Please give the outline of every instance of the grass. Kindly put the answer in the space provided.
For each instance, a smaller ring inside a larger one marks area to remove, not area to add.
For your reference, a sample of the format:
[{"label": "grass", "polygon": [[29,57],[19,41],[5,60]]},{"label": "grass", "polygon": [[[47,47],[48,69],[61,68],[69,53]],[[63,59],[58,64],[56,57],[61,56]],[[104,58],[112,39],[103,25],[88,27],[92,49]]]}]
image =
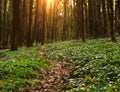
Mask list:
[{"label": "grass", "polygon": [[[43,75],[37,72],[40,69],[49,69],[49,65],[48,61],[44,58],[43,57],[39,57],[37,56],[38,48],[38,47],[29,48],[23,47],[22,49],[21,47],[18,51],[12,52],[8,50],[4,50],[0,51],[0,53],[5,57],[1,58],[0,63],[0,87],[1,91],[6,92],[13,90],[23,90],[28,89],[30,85],[32,85],[33,82],[37,79],[41,78],[42,76]],[[37,84],[37,81],[36,82]]]},{"label": "grass", "polygon": [[58,42],[50,44],[46,44],[42,46],[35,47],[29,48],[24,47],[19,49],[18,51],[12,52],[8,50],[4,50],[0,51],[4,57],[0,59],[0,88],[3,92],[7,92],[13,90],[22,90],[29,89],[29,87],[36,81],[37,83],[36,79],[40,79],[42,76],[42,74],[38,73],[37,70],[42,69],[50,69],[49,64],[49,62],[43,57],[38,57],[37,54],[39,48],[42,50],[46,51],[47,53],[48,58],[55,59],[65,60],[69,62],[71,71],[70,70],[71,75],[69,76],[65,76],[64,79],[66,82],[62,85],[64,90],[67,92],[119,92],[120,90],[120,42],[116,43],[108,42],[108,39],[95,39],[90,40],[87,40],[86,44],[80,41],[72,41]]},{"label": "grass", "polygon": [[64,79],[67,81],[63,86],[64,90],[67,90],[67,92],[119,92],[120,90],[120,50],[120,43],[117,43],[107,42],[108,39],[97,39],[95,40],[87,40],[87,42],[85,43],[80,42],[82,41],[70,41],[60,42],[52,44],[47,45],[43,47],[43,51],[44,50],[48,52],[48,57],[54,59],[60,59],[64,60],[69,61],[71,65],[70,65],[72,73],[70,77]]}]

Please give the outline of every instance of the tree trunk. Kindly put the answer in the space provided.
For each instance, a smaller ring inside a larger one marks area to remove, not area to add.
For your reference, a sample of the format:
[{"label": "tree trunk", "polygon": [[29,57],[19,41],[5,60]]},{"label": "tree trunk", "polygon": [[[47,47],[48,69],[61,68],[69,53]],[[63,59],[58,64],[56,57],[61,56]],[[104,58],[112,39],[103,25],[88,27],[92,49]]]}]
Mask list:
[{"label": "tree trunk", "polygon": [[82,7],[81,12],[81,17],[82,15],[81,20],[82,23],[81,24],[82,36],[82,41],[85,42],[85,30],[84,26],[85,28],[84,24],[85,26],[84,22],[85,24],[84,15],[84,2],[85,4],[84,0],[82,0],[82,2],[81,9]]},{"label": "tree trunk", "polygon": [[2,36],[2,0],[0,0],[0,17],[1,15],[0,20],[0,46],[1,48]]},{"label": "tree trunk", "polygon": [[92,37],[93,37],[94,30],[94,26],[93,23],[94,25],[93,21],[93,17],[94,19],[93,14],[93,10],[94,12],[93,5],[93,0],[88,0],[88,4],[89,10],[88,9],[89,13],[89,36]]},{"label": "tree trunk", "polygon": [[33,9],[33,0],[30,0],[29,9],[30,7],[29,18],[29,23],[27,36],[27,47],[31,47],[33,45],[32,38],[32,30],[33,32],[32,27],[32,21],[33,15],[32,17],[33,13],[32,15],[33,11],[32,13]]},{"label": "tree trunk", "polygon": [[106,37],[108,35],[107,26],[107,22],[106,9],[106,4],[105,0],[102,0],[102,8],[103,20],[103,34],[102,32],[103,37]]},{"label": "tree trunk", "polygon": [[43,17],[42,21],[42,25],[41,36],[41,45],[43,45],[45,41],[45,29],[46,17],[46,0],[43,0],[43,14],[42,19]]},{"label": "tree trunk", "polygon": [[20,0],[12,0],[13,14],[13,18],[12,22],[13,26],[12,25],[11,39],[11,50],[14,51],[18,49],[18,45],[19,35],[20,30],[19,29],[20,18],[19,5]]},{"label": "tree trunk", "polygon": [[6,12],[7,8],[7,0],[4,0],[4,8],[3,21],[3,33],[2,31],[3,35],[2,33],[3,40],[2,38],[3,42],[2,40],[2,46],[5,47],[7,46],[7,36],[6,23],[6,19],[7,13],[6,15],[7,11]]},{"label": "tree trunk", "polygon": [[66,15],[67,11],[67,0],[64,0],[64,13],[63,26],[63,35],[62,39],[65,40],[66,38],[66,32],[67,30],[66,23],[67,13]]},{"label": "tree trunk", "polygon": [[113,4],[113,0],[108,0],[108,14],[110,27],[110,34],[112,42],[116,42],[115,34],[114,25],[114,17]]}]

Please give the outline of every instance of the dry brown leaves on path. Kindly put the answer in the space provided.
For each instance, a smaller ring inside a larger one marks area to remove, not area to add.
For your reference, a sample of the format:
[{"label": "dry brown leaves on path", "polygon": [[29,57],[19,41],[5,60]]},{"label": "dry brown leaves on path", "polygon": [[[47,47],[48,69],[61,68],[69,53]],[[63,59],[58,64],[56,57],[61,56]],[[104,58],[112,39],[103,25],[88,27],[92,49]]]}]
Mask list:
[{"label": "dry brown leaves on path", "polygon": [[[49,58],[49,62],[51,63],[52,68],[51,69],[46,71],[44,70],[40,70],[39,72],[43,74],[43,77],[40,81],[36,91],[35,90],[30,92],[59,92],[64,91],[62,89],[62,85],[64,81],[64,77],[67,76],[69,76],[69,63],[66,61],[54,60],[50,60]],[[39,56],[45,56],[46,54],[46,52],[39,52]]]}]

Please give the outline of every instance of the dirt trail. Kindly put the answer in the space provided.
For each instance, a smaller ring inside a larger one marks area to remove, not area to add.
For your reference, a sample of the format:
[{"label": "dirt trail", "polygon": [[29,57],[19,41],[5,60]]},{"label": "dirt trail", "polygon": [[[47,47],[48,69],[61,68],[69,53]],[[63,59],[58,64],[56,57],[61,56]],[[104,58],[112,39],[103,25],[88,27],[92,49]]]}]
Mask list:
[{"label": "dirt trail", "polygon": [[[38,90],[34,91],[31,92],[61,92],[62,91],[63,92],[62,87],[64,85],[62,85],[64,81],[64,77],[67,76],[69,76],[69,63],[67,61],[53,60],[49,60],[52,66],[52,69],[48,70],[49,71],[40,70],[40,72],[43,72],[43,77],[40,81],[40,86],[39,84]],[[44,54],[43,55],[44,57]]]}]

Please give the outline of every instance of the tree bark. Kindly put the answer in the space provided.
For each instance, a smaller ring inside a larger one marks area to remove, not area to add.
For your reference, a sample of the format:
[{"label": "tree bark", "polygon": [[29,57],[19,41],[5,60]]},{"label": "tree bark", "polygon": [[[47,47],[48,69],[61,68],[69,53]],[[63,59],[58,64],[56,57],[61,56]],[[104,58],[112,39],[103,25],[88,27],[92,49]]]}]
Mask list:
[{"label": "tree bark", "polygon": [[2,37],[2,0],[0,0],[0,17],[1,15],[0,20],[0,45],[1,47]]},{"label": "tree bark", "polygon": [[108,14],[110,27],[110,35],[112,42],[116,42],[115,33],[115,31],[113,27],[114,27],[114,17],[113,4],[113,0],[108,0]]},{"label": "tree bark", "polygon": [[43,45],[45,41],[45,29],[46,17],[46,0],[43,0],[43,11],[42,9],[43,13],[42,19],[43,17],[42,21],[42,25],[41,36],[41,45]]},{"label": "tree bark", "polygon": [[11,39],[11,50],[14,51],[18,49],[18,43],[19,37],[20,27],[19,29],[20,18],[19,5],[20,0],[12,0],[13,12],[13,18],[12,22],[13,26],[12,25]]},{"label": "tree bark", "polygon": [[33,11],[32,13],[33,9],[33,1],[35,0],[30,0],[29,9],[30,7],[29,18],[29,23],[27,36],[27,47],[31,47],[33,45],[32,38],[32,23],[33,15],[32,17],[33,13],[32,15]]}]

